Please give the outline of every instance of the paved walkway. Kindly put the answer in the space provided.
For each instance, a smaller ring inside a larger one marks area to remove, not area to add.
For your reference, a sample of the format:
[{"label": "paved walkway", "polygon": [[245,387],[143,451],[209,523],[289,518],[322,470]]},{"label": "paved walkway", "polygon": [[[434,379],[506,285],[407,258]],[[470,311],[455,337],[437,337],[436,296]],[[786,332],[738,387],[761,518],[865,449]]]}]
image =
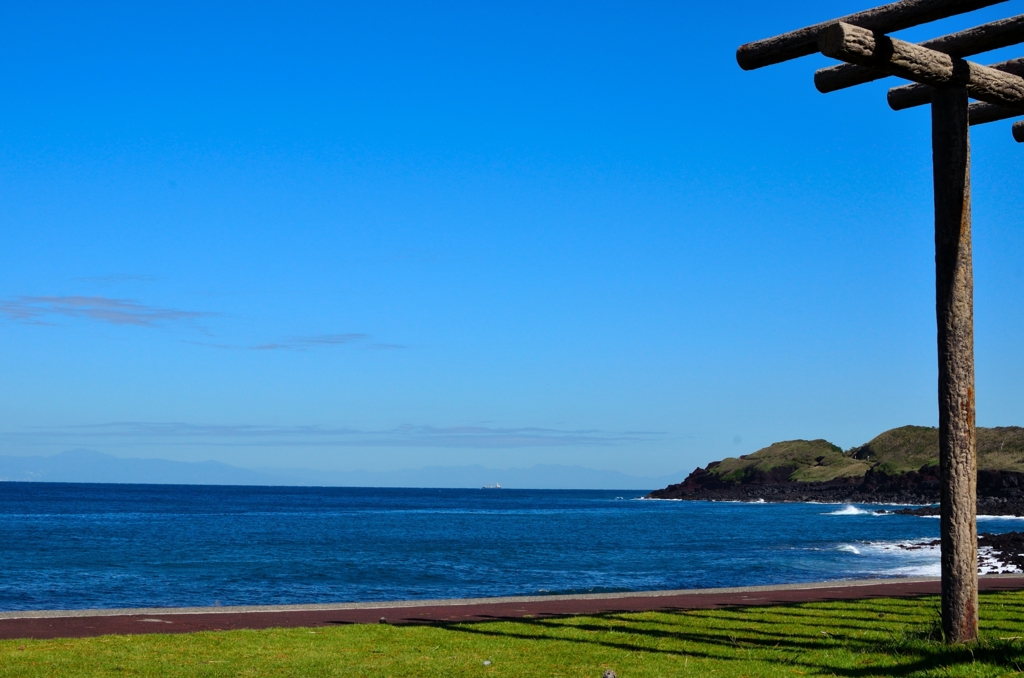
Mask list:
[{"label": "paved walkway", "polygon": [[[110,634],[177,633],[217,630],[328,626],[358,623],[379,623],[382,618],[393,624],[442,623],[495,620],[539,616],[692,609],[883,597],[911,597],[939,593],[939,581],[934,578],[904,578],[771,586],[584,595],[542,596],[312,605],[229,607],[0,612],[0,639],[82,637]],[[984,591],[1024,589],[1024,575],[991,575],[980,578],[980,589]]]}]

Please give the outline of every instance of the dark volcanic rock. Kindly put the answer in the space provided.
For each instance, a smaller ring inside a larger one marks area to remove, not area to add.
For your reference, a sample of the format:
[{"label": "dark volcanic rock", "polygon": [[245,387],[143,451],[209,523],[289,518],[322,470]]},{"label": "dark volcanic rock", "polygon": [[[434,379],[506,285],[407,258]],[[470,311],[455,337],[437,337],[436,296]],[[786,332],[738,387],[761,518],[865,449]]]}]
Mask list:
[{"label": "dark volcanic rock", "polygon": [[[1010,532],[1001,534],[985,533],[978,535],[979,557],[979,571],[984,570],[1010,573],[1024,571],[1024,533]],[[906,550],[919,550],[924,548],[940,546],[940,540],[933,541],[899,545],[899,548]],[[990,553],[981,552],[986,548],[991,549]]]},{"label": "dark volcanic rock", "polygon": [[[725,501],[796,501],[931,504],[939,502],[940,483],[938,475],[939,433],[936,427],[902,426],[883,432],[864,445],[845,451],[825,439],[780,441],[749,454],[727,458],[696,470],[682,482],[651,493],[649,498]],[[977,427],[978,513],[1024,515],[1024,427]]]},{"label": "dark volcanic rock", "polygon": [[990,547],[996,559],[1003,564],[1019,570],[1024,570],[1024,533],[1014,532],[1000,534],[979,534],[979,548]]},{"label": "dark volcanic rock", "polygon": [[[874,469],[869,470],[863,477],[841,478],[825,482],[800,482],[785,480],[789,472],[747,474],[741,480],[727,481],[710,472],[714,464],[705,469],[697,469],[682,482],[650,493],[649,498],[690,500],[787,502],[814,501],[826,503],[878,503],[922,505],[939,503],[940,483],[937,466],[927,465],[915,471],[890,475]],[[1024,515],[1024,473],[992,470],[978,473],[978,513],[984,515]],[[921,509],[903,509],[896,512],[917,515],[938,515],[938,507],[926,506]]]}]

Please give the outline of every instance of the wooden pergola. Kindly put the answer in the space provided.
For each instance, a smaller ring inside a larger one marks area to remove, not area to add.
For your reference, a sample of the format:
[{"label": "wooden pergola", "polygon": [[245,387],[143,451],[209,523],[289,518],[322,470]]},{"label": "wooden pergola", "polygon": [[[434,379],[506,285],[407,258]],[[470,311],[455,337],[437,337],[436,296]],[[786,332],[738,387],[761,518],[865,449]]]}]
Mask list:
[{"label": "wooden pergola", "polygon": [[[982,66],[964,58],[1024,42],[1024,14],[915,44],[887,36],[893,32],[1000,3],[1007,0],[904,0],[741,46],[737,52],[737,63],[747,71],[819,52],[845,63],[816,71],[814,81],[819,92],[826,93],[894,75],[912,83],[888,90],[888,104],[895,110],[931,104],[935,230],[936,298],[939,379],[938,384],[941,493],[941,555],[942,627],[947,642],[975,641],[978,631],[977,535],[976,523],[976,455],[969,126],[1024,116],[1024,58]],[[1024,120],[1012,125],[1013,139],[1024,143]]]}]

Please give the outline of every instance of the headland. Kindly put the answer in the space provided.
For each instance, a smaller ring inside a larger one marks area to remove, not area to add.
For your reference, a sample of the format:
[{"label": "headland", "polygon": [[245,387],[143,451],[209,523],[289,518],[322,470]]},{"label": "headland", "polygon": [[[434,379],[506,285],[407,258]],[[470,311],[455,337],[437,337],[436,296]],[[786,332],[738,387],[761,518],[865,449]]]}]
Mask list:
[{"label": "headland", "polygon": [[[865,444],[845,451],[826,440],[798,440],[779,442],[751,454],[717,461],[696,469],[682,482],[650,493],[647,498],[685,500],[901,504],[925,507],[899,510],[921,515],[937,515],[940,488],[938,430],[930,427],[905,426],[886,431]],[[978,446],[978,514],[1024,516],[1024,427],[979,428],[977,432]]]}]

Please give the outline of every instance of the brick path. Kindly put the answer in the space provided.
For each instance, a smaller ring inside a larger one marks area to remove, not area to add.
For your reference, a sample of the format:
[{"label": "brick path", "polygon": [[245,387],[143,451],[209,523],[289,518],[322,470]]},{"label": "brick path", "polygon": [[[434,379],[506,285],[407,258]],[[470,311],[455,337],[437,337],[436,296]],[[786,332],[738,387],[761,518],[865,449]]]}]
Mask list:
[{"label": "brick path", "polygon": [[[312,627],[359,623],[378,623],[382,617],[395,624],[440,623],[510,619],[532,616],[570,615],[661,610],[701,609],[725,606],[769,605],[785,603],[882,597],[911,597],[939,593],[939,581],[933,578],[908,578],[757,587],[562,596],[547,596],[313,605],[232,607],[0,612],[0,639],[82,637],[110,634],[183,633],[199,631],[285,627]],[[981,591],[1024,589],[1024,575],[992,575],[980,578]]]}]

